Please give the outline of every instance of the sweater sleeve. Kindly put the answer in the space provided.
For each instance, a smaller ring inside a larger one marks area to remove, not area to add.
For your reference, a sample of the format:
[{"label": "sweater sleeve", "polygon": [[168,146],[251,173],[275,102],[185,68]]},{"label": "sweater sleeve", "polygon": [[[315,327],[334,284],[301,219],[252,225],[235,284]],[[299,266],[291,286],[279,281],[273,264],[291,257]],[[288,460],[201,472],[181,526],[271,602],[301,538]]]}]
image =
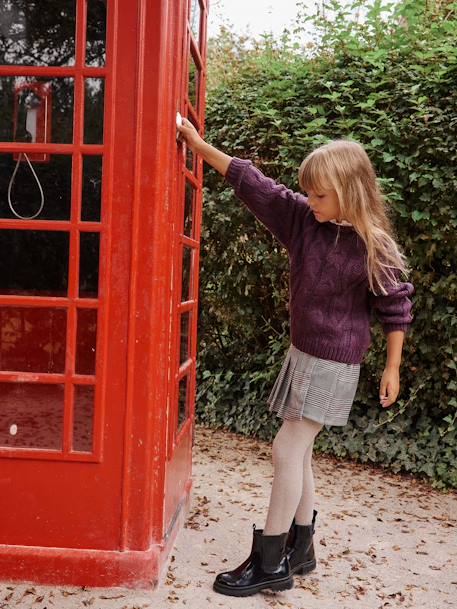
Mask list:
[{"label": "sweater sleeve", "polygon": [[407,333],[414,318],[412,311],[413,304],[410,297],[415,293],[415,289],[412,283],[399,281],[400,273],[400,269],[393,272],[398,282],[398,286],[383,284],[389,294],[385,295],[380,294],[375,295],[370,290],[369,295],[370,306],[375,310],[377,318],[381,322],[385,336],[392,331],[401,330]]},{"label": "sweater sleeve", "polygon": [[233,157],[231,161],[225,176],[226,181],[234,187],[235,194],[243,201],[250,210],[285,247],[289,250],[294,232],[302,219],[308,217],[312,213],[305,196],[289,189],[285,185],[276,183],[273,179],[265,176],[258,168],[253,165],[252,161]]}]

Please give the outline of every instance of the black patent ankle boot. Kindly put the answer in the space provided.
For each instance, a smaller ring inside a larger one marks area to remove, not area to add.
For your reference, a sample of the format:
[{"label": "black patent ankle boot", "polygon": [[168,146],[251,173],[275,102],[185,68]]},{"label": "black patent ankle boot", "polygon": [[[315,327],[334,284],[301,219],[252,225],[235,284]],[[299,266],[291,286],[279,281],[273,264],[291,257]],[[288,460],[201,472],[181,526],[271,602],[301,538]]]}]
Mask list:
[{"label": "black patent ankle boot", "polygon": [[297,525],[294,518],[290,528],[286,546],[286,551],[289,562],[291,574],[303,575],[315,569],[316,565],[316,561],[313,542],[313,537],[315,529],[315,522],[317,511],[313,509],[313,516],[311,525]]},{"label": "black patent ankle boot", "polygon": [[286,532],[279,535],[263,535],[263,529],[256,529],[253,523],[253,539],[251,552],[248,558],[234,570],[220,573],[216,576],[213,586],[214,590],[225,595],[238,596],[248,596],[256,593],[265,588],[275,591],[290,589],[294,586],[293,578],[290,572],[285,546],[288,533]]}]

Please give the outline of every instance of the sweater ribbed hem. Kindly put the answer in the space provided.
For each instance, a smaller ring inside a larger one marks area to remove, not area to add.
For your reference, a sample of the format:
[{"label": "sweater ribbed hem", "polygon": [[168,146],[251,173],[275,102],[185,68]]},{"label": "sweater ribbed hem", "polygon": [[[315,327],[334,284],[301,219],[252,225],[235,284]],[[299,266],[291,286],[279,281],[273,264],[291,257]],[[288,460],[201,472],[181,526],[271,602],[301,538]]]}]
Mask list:
[{"label": "sweater ribbed hem", "polygon": [[409,329],[410,329],[410,324],[384,324],[383,327],[384,333],[386,334],[392,331],[396,331],[400,330],[405,332],[405,334],[407,334]]},{"label": "sweater ribbed hem", "polygon": [[316,338],[312,339],[306,337],[299,341],[293,338],[292,338],[291,342],[299,350],[319,358],[327,359],[339,362],[351,364],[360,364],[363,360],[366,351],[369,345],[361,350],[362,349],[351,349],[344,346],[336,345],[330,345],[323,343],[321,338]]},{"label": "sweater ribbed hem", "polygon": [[224,175],[226,181],[236,188],[238,187],[242,177],[244,171],[248,165],[252,164],[251,160],[246,159],[242,159],[234,156],[231,160],[227,169],[225,176]]}]

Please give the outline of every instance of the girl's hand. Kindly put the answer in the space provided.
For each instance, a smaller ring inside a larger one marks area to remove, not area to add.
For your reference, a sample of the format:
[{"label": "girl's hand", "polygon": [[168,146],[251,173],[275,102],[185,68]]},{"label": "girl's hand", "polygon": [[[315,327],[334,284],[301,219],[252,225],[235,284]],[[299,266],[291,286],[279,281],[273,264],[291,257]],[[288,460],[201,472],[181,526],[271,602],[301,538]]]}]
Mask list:
[{"label": "girl's hand", "polygon": [[182,117],[182,125],[178,124],[179,116],[177,116],[177,122],[176,126],[179,133],[179,139],[184,139],[186,143],[193,152],[198,153],[200,157],[224,176],[226,175],[228,168],[233,158],[203,140],[194,126],[188,119]]},{"label": "girl's hand", "polygon": [[182,116],[182,126],[177,125],[180,135],[185,140],[187,145],[194,151],[201,145],[204,141],[200,136],[197,131],[193,124],[186,118]]},{"label": "girl's hand", "polygon": [[395,401],[398,395],[400,386],[399,369],[396,367],[386,367],[383,372],[380,385],[380,402],[383,408],[391,406]]}]

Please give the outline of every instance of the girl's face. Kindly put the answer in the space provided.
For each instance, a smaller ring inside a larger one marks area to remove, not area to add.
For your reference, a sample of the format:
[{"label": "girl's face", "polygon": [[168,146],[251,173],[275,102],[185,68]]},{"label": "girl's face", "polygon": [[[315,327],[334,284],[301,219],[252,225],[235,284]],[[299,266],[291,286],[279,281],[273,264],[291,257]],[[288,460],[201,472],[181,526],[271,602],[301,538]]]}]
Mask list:
[{"label": "girl's face", "polygon": [[309,189],[307,193],[308,198],[308,202],[316,218],[320,222],[325,222],[334,219],[341,223],[340,210],[338,196],[335,189],[321,189],[316,191]]}]

